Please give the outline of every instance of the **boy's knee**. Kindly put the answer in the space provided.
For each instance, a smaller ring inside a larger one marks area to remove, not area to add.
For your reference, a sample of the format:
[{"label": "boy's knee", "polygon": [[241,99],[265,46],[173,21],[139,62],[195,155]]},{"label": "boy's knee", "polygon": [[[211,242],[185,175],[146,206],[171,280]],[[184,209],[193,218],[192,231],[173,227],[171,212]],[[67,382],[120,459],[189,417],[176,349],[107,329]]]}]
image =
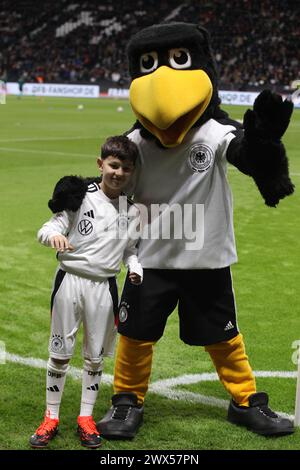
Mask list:
[{"label": "boy's knee", "polygon": [[68,364],[70,360],[71,359],[64,359],[50,358],[53,363],[58,364]]},{"label": "boy's knee", "polygon": [[56,359],[50,357],[48,361],[47,366],[48,370],[54,373],[60,374],[64,374],[67,372],[68,368],[69,359],[59,360],[61,359]]},{"label": "boy's knee", "polygon": [[88,371],[98,372],[103,370],[103,358],[100,358],[96,360],[90,359],[84,359],[84,369]]}]

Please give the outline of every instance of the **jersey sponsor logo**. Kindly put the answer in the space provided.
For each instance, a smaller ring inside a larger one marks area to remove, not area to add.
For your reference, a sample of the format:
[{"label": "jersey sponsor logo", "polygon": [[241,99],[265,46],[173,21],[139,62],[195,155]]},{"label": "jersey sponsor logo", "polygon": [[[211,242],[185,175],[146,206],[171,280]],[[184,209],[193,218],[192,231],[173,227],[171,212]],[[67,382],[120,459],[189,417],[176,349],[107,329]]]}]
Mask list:
[{"label": "jersey sponsor logo", "polygon": [[210,167],[213,161],[213,150],[208,146],[204,144],[194,144],[190,149],[188,161],[190,168],[195,172],[202,172],[207,171]]},{"label": "jersey sponsor logo", "polygon": [[94,213],[94,211],[92,210],[85,212],[84,215],[89,217],[91,218],[95,218]]},{"label": "jersey sponsor logo", "polygon": [[84,236],[88,235],[93,231],[93,227],[92,223],[88,220],[86,219],[84,219],[80,221],[78,225],[78,230],[80,234]]},{"label": "jersey sponsor logo", "polygon": [[123,323],[127,320],[128,316],[128,311],[126,306],[125,305],[121,305],[119,312],[119,320],[122,324]]},{"label": "jersey sponsor logo", "polygon": [[63,341],[61,336],[54,334],[51,341],[51,349],[53,352],[57,352],[61,350],[63,346]]}]

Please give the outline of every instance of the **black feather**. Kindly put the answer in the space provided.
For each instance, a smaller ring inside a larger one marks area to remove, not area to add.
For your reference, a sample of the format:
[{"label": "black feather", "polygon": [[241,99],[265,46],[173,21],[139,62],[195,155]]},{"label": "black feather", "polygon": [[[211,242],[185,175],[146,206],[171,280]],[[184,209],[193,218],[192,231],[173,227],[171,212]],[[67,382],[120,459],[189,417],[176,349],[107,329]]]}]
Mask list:
[{"label": "black feather", "polygon": [[[227,160],[242,172],[253,178],[266,204],[271,207],[276,207],[280,200],[294,192],[294,186],[289,176],[288,161],[284,146],[279,140],[273,141],[256,134],[250,133],[250,136],[246,130],[245,134],[240,131],[237,137],[231,141],[227,151]],[[252,119],[252,114],[248,114],[246,119]]]},{"label": "black feather", "polygon": [[56,185],[51,199],[48,202],[48,206],[54,214],[55,213],[60,212],[64,210],[69,210],[75,212],[79,209],[87,191],[89,184],[93,182],[99,182],[101,178],[97,177],[83,178],[79,176],[72,176],[65,176],[60,179]]}]

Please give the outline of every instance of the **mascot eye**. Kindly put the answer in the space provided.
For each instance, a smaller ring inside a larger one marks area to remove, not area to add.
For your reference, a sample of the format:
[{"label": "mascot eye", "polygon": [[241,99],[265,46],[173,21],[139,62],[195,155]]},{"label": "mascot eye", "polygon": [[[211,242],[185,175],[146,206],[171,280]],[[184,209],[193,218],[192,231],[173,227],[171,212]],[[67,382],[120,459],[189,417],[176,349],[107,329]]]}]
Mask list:
[{"label": "mascot eye", "polygon": [[149,73],[153,71],[157,68],[158,64],[158,56],[157,54],[154,50],[153,52],[149,52],[144,54],[140,57],[140,71],[143,73]]},{"label": "mascot eye", "polygon": [[188,49],[182,48],[178,48],[174,49],[169,50],[169,62],[172,68],[177,69],[184,69],[190,67],[192,62],[190,53]]}]

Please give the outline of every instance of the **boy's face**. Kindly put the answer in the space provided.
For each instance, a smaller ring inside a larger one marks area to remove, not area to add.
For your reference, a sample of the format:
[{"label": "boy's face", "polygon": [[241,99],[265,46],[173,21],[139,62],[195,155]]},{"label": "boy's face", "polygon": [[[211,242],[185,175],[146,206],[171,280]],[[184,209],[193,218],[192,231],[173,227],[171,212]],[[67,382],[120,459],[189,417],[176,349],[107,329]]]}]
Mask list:
[{"label": "boy's face", "polygon": [[104,193],[105,193],[111,198],[118,197],[122,191],[127,185],[133,173],[134,169],[134,164],[130,160],[126,160],[122,161],[118,158],[114,156],[109,156],[104,159],[98,158],[97,161],[98,166],[102,173],[102,180],[101,187]]}]

